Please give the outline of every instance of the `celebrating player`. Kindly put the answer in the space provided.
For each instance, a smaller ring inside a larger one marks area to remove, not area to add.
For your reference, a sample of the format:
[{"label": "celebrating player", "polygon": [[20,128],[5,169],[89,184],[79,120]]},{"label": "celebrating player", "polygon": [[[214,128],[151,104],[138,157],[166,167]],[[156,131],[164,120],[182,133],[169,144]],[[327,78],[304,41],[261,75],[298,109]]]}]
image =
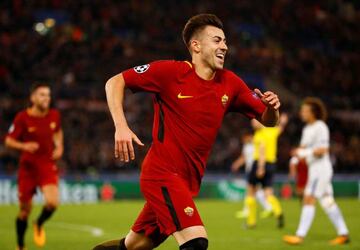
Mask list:
[{"label": "celebrating player", "polygon": [[182,250],[194,249],[199,250],[207,249],[208,245],[207,234],[193,199],[199,191],[201,180],[204,173],[206,161],[225,113],[232,111],[242,113],[251,118],[256,118],[268,126],[274,126],[278,123],[280,101],[273,92],[268,91],[263,94],[259,90],[251,91],[240,78],[230,71],[223,69],[225,57],[228,49],[222,23],[214,14],[201,14],[190,18],[183,31],[183,39],[191,54],[192,62],[182,61],[157,61],[125,71],[111,78],[106,84],[106,92],[108,104],[115,126],[115,157],[126,162],[135,158],[132,140],[139,145],[144,145],[128,126],[123,110],[124,86],[135,92],[142,91],[154,93],[154,113],[153,142],[142,164],[140,186],[146,201],[145,205],[126,238],[106,242],[96,246],[94,250],[129,249],[153,249],[163,242],[169,235],[173,235]]},{"label": "celebrating player", "polygon": [[309,97],[304,100],[300,112],[300,117],[306,124],[302,132],[300,147],[294,151],[295,156],[301,159],[305,158],[308,168],[308,176],[304,194],[303,205],[299,225],[295,236],[286,235],[283,239],[287,244],[297,245],[302,243],[304,238],[309,230],[315,215],[315,204],[317,199],[335,227],[337,231],[338,236],[329,243],[332,245],[337,245],[344,244],[349,242],[349,232],[344,220],[342,214],[333,197],[333,190],[331,182],[333,171],[329,153],[329,147],[330,141],[329,130],[324,121],[326,120],[326,110],[322,101],[317,98]]},{"label": "celebrating player", "polygon": [[46,239],[45,232],[43,228],[43,223],[53,214],[59,203],[58,180],[57,168],[55,164],[56,160],[60,159],[63,153],[63,133],[60,124],[60,115],[58,111],[54,109],[50,109],[51,93],[49,85],[41,83],[33,86],[30,92],[31,107],[18,113],[15,118],[13,123],[10,128],[5,140],[6,146],[21,151],[18,174],[18,193],[20,205],[20,211],[16,220],[17,246],[17,250],[24,250],[24,238],[27,227],[27,220],[32,207],[32,198],[38,186],[43,194],[45,202],[44,206],[40,215],[34,223],[34,241],[37,246],[44,246]]}]

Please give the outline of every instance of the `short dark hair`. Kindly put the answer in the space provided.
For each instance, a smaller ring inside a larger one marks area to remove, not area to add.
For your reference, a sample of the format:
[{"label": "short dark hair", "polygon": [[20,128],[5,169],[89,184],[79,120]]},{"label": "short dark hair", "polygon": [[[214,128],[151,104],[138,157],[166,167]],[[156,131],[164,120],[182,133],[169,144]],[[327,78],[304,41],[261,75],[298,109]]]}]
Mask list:
[{"label": "short dark hair", "polygon": [[190,41],[194,34],[202,30],[207,26],[212,26],[216,27],[220,29],[223,29],[223,25],[221,21],[216,15],[212,14],[199,14],[190,18],[187,22],[182,32],[183,40],[187,47],[189,47],[189,45]]},{"label": "short dark hair", "polygon": [[32,84],[30,88],[30,95],[34,93],[38,88],[44,87],[51,88],[50,84],[49,84],[45,82],[36,82]]},{"label": "short dark hair", "polygon": [[327,118],[327,110],[325,105],[322,100],[316,97],[307,97],[303,100],[303,104],[311,106],[310,107],[312,112],[316,119],[319,119],[325,121]]}]

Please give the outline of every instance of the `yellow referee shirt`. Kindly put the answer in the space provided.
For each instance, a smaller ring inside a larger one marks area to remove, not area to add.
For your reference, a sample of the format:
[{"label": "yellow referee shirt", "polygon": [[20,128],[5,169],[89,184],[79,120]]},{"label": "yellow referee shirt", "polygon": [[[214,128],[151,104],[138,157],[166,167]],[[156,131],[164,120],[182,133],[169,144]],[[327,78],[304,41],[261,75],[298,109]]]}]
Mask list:
[{"label": "yellow referee shirt", "polygon": [[256,130],[253,138],[254,150],[254,160],[259,160],[260,145],[263,144],[265,148],[265,156],[266,162],[273,163],[277,162],[276,161],[277,151],[277,140],[280,134],[280,130],[279,127],[263,127],[263,128]]}]

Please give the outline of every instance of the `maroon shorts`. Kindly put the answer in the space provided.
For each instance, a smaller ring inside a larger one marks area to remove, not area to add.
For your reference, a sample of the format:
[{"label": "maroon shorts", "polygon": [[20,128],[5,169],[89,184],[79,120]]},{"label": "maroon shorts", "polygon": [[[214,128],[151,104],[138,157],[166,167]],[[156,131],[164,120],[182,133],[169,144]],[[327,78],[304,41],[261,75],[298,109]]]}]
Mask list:
[{"label": "maroon shorts", "polygon": [[163,242],[168,236],[177,231],[193,226],[203,225],[203,224],[197,209],[193,200],[193,196],[183,179],[177,176],[173,175],[164,180],[140,180],[140,184],[141,190],[146,200],[144,207],[140,213],[132,228],[133,231],[137,233],[143,233],[152,240],[156,247]]},{"label": "maroon shorts", "polygon": [[24,162],[20,163],[20,167],[18,173],[18,198],[21,203],[27,203],[31,201],[33,196],[36,192],[36,187],[42,187],[46,185],[58,185],[58,171],[57,166],[53,163],[55,162],[38,160],[34,162]]}]

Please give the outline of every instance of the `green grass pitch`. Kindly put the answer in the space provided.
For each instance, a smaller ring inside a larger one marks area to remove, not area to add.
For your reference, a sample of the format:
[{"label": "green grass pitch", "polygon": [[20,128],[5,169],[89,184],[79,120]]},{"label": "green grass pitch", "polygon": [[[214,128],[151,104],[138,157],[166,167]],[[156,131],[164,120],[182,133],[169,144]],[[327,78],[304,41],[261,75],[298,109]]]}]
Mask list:
[{"label": "green grass pitch", "polygon": [[[336,249],[360,249],[360,201],[356,199],[337,199],[342,210],[351,233],[351,244],[344,246],[330,247],[327,241],[335,236],[335,231],[323,211],[318,207],[313,225],[306,240],[302,246],[287,246],[281,241],[282,235],[292,233],[296,230],[300,213],[300,203],[296,200],[282,201],[285,212],[286,224],[284,229],[278,230],[274,219],[259,220],[256,229],[250,230],[243,229],[243,221],[234,218],[234,212],[241,208],[242,204],[217,200],[198,200],[197,204],[208,232],[209,238],[209,249],[217,250],[254,249],[268,250],[291,249],[321,250]],[[89,250],[97,243],[125,235],[143,205],[143,201],[133,201],[126,200],[118,202],[89,205],[62,205],[54,216],[45,226],[47,233],[47,244],[42,250]],[[17,206],[0,206],[0,250],[15,250],[15,234],[14,221],[17,211]],[[157,249],[164,250],[174,250],[178,249],[174,239],[171,237]],[[30,225],[26,239],[28,250],[37,249],[32,242],[32,229]],[[36,217],[40,210],[41,206],[35,206],[29,223]],[[98,232],[91,231],[94,226],[104,231],[102,235],[94,236]]]}]

